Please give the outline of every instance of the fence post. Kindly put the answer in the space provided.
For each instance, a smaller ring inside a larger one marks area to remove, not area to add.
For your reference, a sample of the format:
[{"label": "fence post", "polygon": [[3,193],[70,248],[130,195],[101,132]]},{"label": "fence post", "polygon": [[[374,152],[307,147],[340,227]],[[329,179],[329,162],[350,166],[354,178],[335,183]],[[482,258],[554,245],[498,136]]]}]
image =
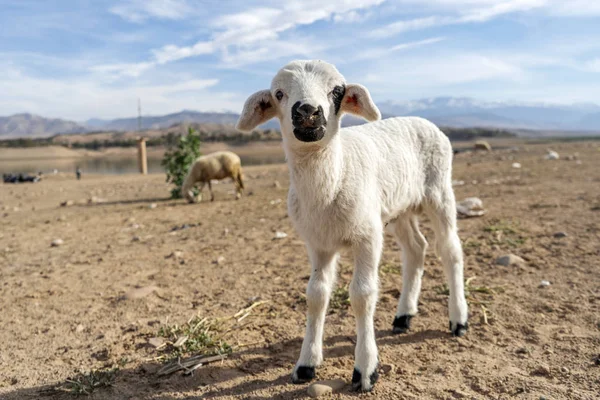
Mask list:
[{"label": "fence post", "polygon": [[138,141],[138,162],[139,170],[141,174],[146,175],[148,171],[147,170],[147,165],[146,144],[146,139],[144,138],[139,138]]}]

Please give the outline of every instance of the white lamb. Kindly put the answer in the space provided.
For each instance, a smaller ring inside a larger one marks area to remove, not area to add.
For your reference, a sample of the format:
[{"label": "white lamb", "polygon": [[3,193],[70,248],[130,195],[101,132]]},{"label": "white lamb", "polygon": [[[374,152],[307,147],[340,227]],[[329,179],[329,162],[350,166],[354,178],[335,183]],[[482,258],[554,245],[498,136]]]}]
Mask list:
[{"label": "white lamb", "polygon": [[[451,183],[452,149],[448,139],[435,125],[423,119],[411,117],[380,120],[380,114],[367,89],[359,84],[348,84],[334,66],[322,61],[294,61],[281,69],[273,79],[270,90],[259,91],[248,98],[237,126],[239,130],[247,132],[275,116],[280,120],[284,148],[290,173],[288,212],[299,234],[306,243],[312,271],[307,290],[308,315],[306,333],[299,358],[291,377],[296,384],[314,379],[315,369],[323,361],[322,344],[325,314],[335,277],[339,249],[347,246],[354,252],[355,264],[350,290],[351,305],[356,317],[357,335],[353,388],[369,392],[377,380],[378,357],[373,319],[378,293],[378,267],[382,250],[384,225],[392,231],[401,246],[403,257],[403,284],[393,328],[394,333],[407,332],[412,317],[416,314],[427,242],[419,230],[417,216],[424,211],[431,219],[436,235],[437,250],[442,259],[450,288],[449,309],[450,331],[458,337],[467,332],[467,308],[463,284],[463,258],[461,244],[457,234],[455,199]],[[373,122],[360,126],[340,129],[340,120],[343,113],[352,113]]]}]

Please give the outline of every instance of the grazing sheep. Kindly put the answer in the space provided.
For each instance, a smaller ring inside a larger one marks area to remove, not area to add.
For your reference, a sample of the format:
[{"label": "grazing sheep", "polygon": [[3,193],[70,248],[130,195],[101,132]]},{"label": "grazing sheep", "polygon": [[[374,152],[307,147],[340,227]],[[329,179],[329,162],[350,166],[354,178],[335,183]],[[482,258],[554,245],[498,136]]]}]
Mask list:
[{"label": "grazing sheep", "polygon": [[221,180],[229,177],[233,179],[236,186],[236,199],[239,199],[244,188],[242,177],[241,161],[238,155],[232,152],[226,151],[219,151],[198,158],[194,163],[190,169],[182,187],[182,195],[191,203],[195,202],[194,195],[192,190],[196,183],[200,182],[198,201],[201,201],[201,191],[207,183],[211,196],[211,201],[214,201],[214,195],[212,191],[211,180]]},{"label": "grazing sheep", "polygon": [[[457,336],[465,335],[467,328],[467,306],[464,293],[462,248],[457,232],[455,198],[451,182],[452,150],[449,140],[435,125],[424,119],[412,117],[380,120],[380,113],[366,88],[357,84],[348,84],[334,66],[321,61],[294,61],[282,68],[273,79],[270,90],[259,91],[248,98],[237,125],[238,130],[248,132],[275,116],[280,120],[283,142],[290,174],[290,187],[288,197],[288,212],[299,234],[306,244],[312,268],[307,290],[308,315],[306,333],[299,358],[292,375],[293,382],[300,383],[314,379],[315,369],[323,360],[322,345],[325,314],[335,277],[339,250],[347,246],[354,253],[355,265],[350,290],[351,305],[356,317],[357,333],[353,387],[358,390],[370,391],[377,379],[378,356],[373,319],[378,293],[378,267],[382,251],[384,226],[389,228],[396,237],[402,249],[403,263],[403,286],[393,326],[393,333],[404,333],[409,327],[411,318],[416,315],[427,242],[418,228],[418,215],[423,211],[431,219],[436,236],[437,250],[442,259],[450,290],[449,307],[450,331]],[[363,125],[340,129],[340,120],[343,113],[355,114],[373,122]]]}]

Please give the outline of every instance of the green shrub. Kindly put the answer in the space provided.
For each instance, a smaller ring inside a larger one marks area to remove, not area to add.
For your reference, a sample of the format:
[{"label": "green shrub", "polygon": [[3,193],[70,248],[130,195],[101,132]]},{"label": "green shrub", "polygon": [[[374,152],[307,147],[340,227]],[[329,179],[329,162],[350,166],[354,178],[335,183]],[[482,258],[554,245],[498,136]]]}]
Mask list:
[{"label": "green shrub", "polygon": [[197,158],[201,155],[200,148],[201,143],[200,136],[190,127],[187,135],[183,135],[179,137],[174,146],[170,146],[163,158],[161,165],[165,168],[167,177],[166,181],[175,185],[171,192],[171,198],[181,198],[181,189],[184,181],[189,169]]}]

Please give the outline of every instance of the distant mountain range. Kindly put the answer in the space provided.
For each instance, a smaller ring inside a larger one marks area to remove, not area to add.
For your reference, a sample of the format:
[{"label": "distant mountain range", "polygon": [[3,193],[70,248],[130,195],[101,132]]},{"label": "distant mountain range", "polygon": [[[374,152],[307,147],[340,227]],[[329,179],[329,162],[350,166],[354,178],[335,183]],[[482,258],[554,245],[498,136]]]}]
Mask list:
[{"label": "distant mountain range", "polygon": [[79,133],[87,128],[75,122],[58,119],[51,119],[31,114],[23,113],[5,117],[0,117],[0,138],[37,137],[45,137],[54,135],[60,133]]},{"label": "distant mountain range", "polygon": [[[567,105],[499,102],[484,102],[469,98],[439,97],[402,102],[385,101],[377,104],[384,117],[415,115],[427,118],[440,126],[455,127],[478,127],[529,130],[564,131],[576,131],[584,133],[600,133],[600,106],[588,103]],[[49,119],[30,114],[18,114],[8,117],[0,117],[0,137],[6,138],[51,136],[60,133],[64,134],[97,131],[132,131],[138,128],[138,117],[109,120],[93,119],[80,123],[58,119]],[[239,114],[231,113],[200,112],[185,110],[177,113],[160,116],[142,116],[142,129],[164,129],[180,123],[188,123],[232,125],[236,123]],[[362,123],[362,119],[346,116],[343,121],[343,127]],[[260,128],[267,129],[279,129],[278,121],[270,121]]]}]

